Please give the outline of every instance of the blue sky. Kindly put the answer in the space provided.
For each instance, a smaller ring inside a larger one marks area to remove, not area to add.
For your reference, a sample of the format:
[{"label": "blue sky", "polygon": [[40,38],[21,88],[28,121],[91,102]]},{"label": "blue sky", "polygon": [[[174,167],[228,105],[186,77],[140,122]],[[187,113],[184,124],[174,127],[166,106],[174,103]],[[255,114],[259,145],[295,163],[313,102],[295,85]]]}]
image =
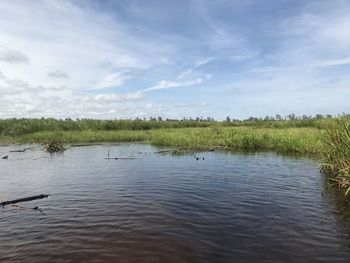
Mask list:
[{"label": "blue sky", "polygon": [[167,0],[116,0],[96,1],[40,0],[34,1],[14,0],[0,2],[0,118],[16,117],[95,118],[129,118],[157,116],[173,118],[208,116],[223,120],[228,115],[233,118],[244,118],[254,116],[298,114],[337,114],[350,111],[350,1],[336,0],[299,1],[295,0],[220,0],[216,1],[204,0],[173,1]]}]

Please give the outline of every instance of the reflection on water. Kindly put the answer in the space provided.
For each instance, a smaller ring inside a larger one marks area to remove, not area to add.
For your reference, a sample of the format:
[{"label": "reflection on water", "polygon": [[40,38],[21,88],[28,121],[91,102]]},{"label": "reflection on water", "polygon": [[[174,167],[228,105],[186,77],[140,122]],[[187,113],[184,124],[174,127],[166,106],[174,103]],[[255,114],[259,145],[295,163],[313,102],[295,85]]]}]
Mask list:
[{"label": "reflection on water", "polygon": [[[177,156],[152,154],[156,149],[147,145],[101,145],[97,146],[72,148],[62,154],[48,154],[35,147],[22,153],[11,153],[8,160],[0,160],[0,201],[44,193],[50,194],[51,198],[23,204],[27,207],[38,206],[44,210],[46,215],[27,209],[4,208],[0,213],[0,261],[27,262],[235,262],[349,262],[350,207],[335,189],[327,186],[314,161],[306,158],[284,157],[269,153],[247,154],[236,154],[221,152],[197,153],[198,160],[192,155]],[[135,157],[138,159],[104,160],[109,150],[110,156],[125,157]],[[14,146],[0,147],[0,156],[7,155]]]}]

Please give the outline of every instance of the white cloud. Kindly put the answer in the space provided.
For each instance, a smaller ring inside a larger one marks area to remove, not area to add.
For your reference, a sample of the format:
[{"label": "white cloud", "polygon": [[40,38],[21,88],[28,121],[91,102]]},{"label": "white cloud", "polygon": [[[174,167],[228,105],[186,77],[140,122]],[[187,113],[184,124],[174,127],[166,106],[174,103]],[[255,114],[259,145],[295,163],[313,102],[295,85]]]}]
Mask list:
[{"label": "white cloud", "polygon": [[[148,8],[137,6],[137,14],[133,13],[135,6],[132,2],[123,2],[118,10],[109,9],[102,11],[89,1],[79,1],[65,0],[57,1],[39,0],[35,1],[17,0],[13,1],[0,1],[0,94],[0,117],[22,116],[83,117],[95,117],[99,118],[136,116],[140,114],[173,114],[180,118],[189,110],[177,111],[173,108],[180,96],[174,92],[168,93],[143,93],[150,91],[201,85],[201,92],[195,97],[192,89],[184,89],[198,116],[205,107],[194,107],[202,101],[208,101],[208,115],[211,111],[220,112],[219,105],[233,105],[228,108],[240,115],[243,109],[250,109],[253,102],[262,105],[256,112],[263,115],[261,109],[281,108],[287,105],[292,109],[301,106],[295,98],[303,97],[309,108],[326,107],[341,111],[349,109],[348,102],[350,76],[347,69],[350,64],[350,3],[345,0],[308,1],[296,6],[282,15],[276,8],[276,15],[257,13],[257,20],[251,16],[251,1],[193,1],[185,11],[179,3],[167,13],[164,4],[157,3],[157,8],[150,3]],[[316,98],[331,93],[333,100],[327,104]],[[239,87],[239,92],[225,92],[225,87]],[[105,89],[119,87],[119,93],[106,93]],[[174,20],[180,14],[181,20],[179,26],[173,27]],[[153,99],[168,100],[161,107]],[[242,16],[226,15],[239,12],[236,8],[242,11]],[[256,25],[262,18],[266,26]],[[149,87],[138,92],[139,87]]]},{"label": "white cloud", "polygon": [[[138,102],[143,94],[130,92],[126,94],[112,95],[108,99],[100,96],[100,101],[93,100],[93,106],[86,105],[82,98],[86,97],[91,98],[91,88],[100,89],[114,87],[119,87],[124,84],[127,79],[134,77],[142,71],[159,64],[159,58],[167,56],[173,51],[176,44],[152,33],[145,34],[130,27],[123,21],[107,12],[103,13],[93,8],[85,8],[79,7],[69,0],[55,1],[40,0],[36,1],[26,1],[21,0],[12,2],[0,1],[0,57],[1,71],[7,79],[0,78],[0,105],[4,105],[1,116],[34,116],[78,116],[80,108],[82,116],[100,116],[99,111],[104,113],[102,104],[104,99],[110,101],[118,101],[119,105]],[[28,107],[22,107],[22,111],[11,110],[13,105],[30,105],[34,106],[27,112]],[[64,80],[64,89],[60,84]],[[17,97],[12,96],[17,93]],[[120,111],[118,116],[122,116]]]},{"label": "white cloud", "polygon": [[114,87],[118,87],[123,85],[125,80],[130,78],[130,75],[128,75],[128,71],[121,71],[123,72],[118,72],[106,75],[98,84],[93,87],[95,89],[101,89]]},{"label": "white cloud", "polygon": [[175,78],[177,79],[182,79],[191,74],[197,69],[202,66],[212,61],[213,59],[212,57],[208,57],[195,63],[195,65],[193,67],[189,68],[181,73]]},{"label": "white cloud", "polygon": [[148,64],[141,60],[136,58],[136,57],[131,55],[125,54],[120,54],[119,56],[112,61],[112,65],[116,68],[120,69],[124,69],[141,70],[146,69],[150,66]]},{"label": "white cloud", "polygon": [[63,71],[59,70],[53,70],[55,71],[50,71],[48,74],[49,77],[57,78],[62,79],[68,79],[69,77],[67,73]]},{"label": "white cloud", "polygon": [[4,46],[0,45],[0,63],[1,61],[6,62],[12,64],[24,63],[28,63],[29,61],[29,60],[28,56],[21,52],[21,51],[13,49],[10,49]]},{"label": "white cloud", "polygon": [[166,89],[180,87],[191,86],[200,84],[204,81],[200,78],[197,79],[183,82],[175,82],[171,81],[161,80],[158,85],[146,89],[143,91],[149,91]]},{"label": "white cloud", "polygon": [[94,99],[99,102],[111,103],[118,102],[119,102],[140,101],[144,99],[144,94],[140,92],[132,92],[134,93],[118,94],[113,93],[109,94],[100,94],[95,96]]}]

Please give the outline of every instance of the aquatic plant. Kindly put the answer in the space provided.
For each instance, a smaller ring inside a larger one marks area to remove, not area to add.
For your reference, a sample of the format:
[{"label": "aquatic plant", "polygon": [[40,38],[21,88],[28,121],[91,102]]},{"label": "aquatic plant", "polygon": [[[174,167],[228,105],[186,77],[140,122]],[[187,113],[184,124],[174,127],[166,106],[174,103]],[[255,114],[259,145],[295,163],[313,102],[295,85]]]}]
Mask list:
[{"label": "aquatic plant", "polygon": [[345,196],[350,192],[350,119],[347,117],[339,117],[337,120],[324,129],[327,131],[323,140],[324,142],[322,169],[330,178],[332,180],[337,182],[341,188],[346,188]]},{"label": "aquatic plant", "polygon": [[65,149],[62,143],[60,142],[54,141],[53,141],[46,143],[44,146],[44,150],[50,153],[59,152],[61,152],[65,150]]}]

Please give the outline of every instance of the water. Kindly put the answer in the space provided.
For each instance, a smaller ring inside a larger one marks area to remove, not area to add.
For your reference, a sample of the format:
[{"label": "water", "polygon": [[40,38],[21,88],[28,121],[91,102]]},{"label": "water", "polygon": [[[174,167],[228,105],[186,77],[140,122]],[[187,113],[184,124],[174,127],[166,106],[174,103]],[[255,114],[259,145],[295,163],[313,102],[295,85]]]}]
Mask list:
[{"label": "water", "polygon": [[[0,201],[46,193],[51,194],[50,198],[21,204],[24,208],[7,207],[0,210],[0,262],[226,262],[350,262],[350,206],[334,188],[328,186],[316,166],[316,162],[311,159],[281,156],[271,153],[243,154],[219,152],[198,153],[199,161],[191,155],[179,156],[162,156],[153,153],[158,150],[148,145],[101,145],[72,148],[62,154],[50,154],[42,152],[39,147],[35,146],[23,153],[8,153],[10,149],[23,148],[28,146],[0,147],[0,157],[9,154],[9,160],[0,160]],[[110,156],[127,157],[133,156],[139,158],[134,160],[104,160],[109,150]],[[42,208],[45,214],[29,209],[35,206]]]}]

